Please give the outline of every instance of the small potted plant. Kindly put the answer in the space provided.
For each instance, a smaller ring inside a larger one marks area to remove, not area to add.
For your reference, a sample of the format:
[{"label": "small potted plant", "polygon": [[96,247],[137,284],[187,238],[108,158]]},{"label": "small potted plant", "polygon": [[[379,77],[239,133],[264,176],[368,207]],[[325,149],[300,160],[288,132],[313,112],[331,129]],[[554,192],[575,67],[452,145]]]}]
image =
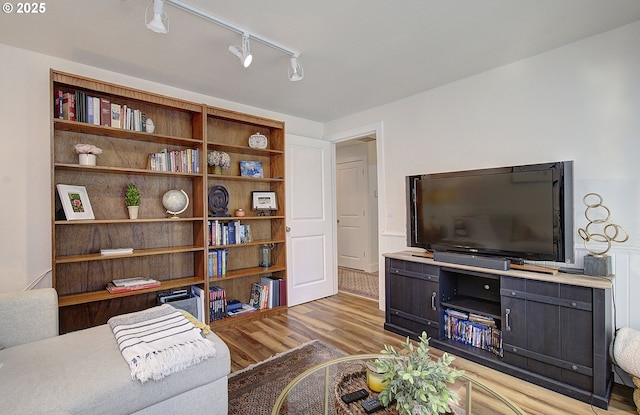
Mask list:
[{"label": "small potted plant", "polygon": [[141,200],[139,190],[135,184],[131,183],[127,185],[125,193],[125,205],[127,206],[129,213],[129,219],[138,219],[138,212]]},{"label": "small potted plant", "polygon": [[419,338],[420,342],[416,347],[411,343],[408,337],[402,346],[405,353],[398,352],[392,346],[386,345],[381,353],[389,357],[376,359],[373,363],[378,372],[382,373],[383,381],[385,385],[379,396],[380,401],[385,407],[394,401],[400,415],[437,415],[450,413],[449,400],[457,403],[458,397],[455,392],[449,389],[448,385],[453,383],[465,372],[449,367],[454,358],[445,352],[440,359],[434,360],[430,357],[427,333],[423,332]]},{"label": "small potted plant", "polygon": [[230,166],[230,156],[226,152],[218,151],[213,151],[207,154],[207,159],[208,165],[214,167],[214,174],[222,174],[222,170],[227,170]]},{"label": "small potted plant", "polygon": [[102,149],[90,144],[79,143],[74,146],[75,151],[79,156],[79,165],[89,165],[96,166],[97,155],[100,155],[102,153]]}]

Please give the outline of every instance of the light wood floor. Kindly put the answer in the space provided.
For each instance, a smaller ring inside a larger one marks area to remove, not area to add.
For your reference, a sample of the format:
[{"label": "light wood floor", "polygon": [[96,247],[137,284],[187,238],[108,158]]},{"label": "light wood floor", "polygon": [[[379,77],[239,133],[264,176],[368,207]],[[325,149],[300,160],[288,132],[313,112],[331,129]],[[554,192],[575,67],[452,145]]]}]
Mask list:
[{"label": "light wood floor", "polygon": [[[215,331],[227,344],[231,351],[232,371],[236,371],[274,355],[315,339],[340,349],[349,354],[376,353],[383,349],[384,344],[398,345],[404,341],[403,337],[383,329],[384,313],[378,309],[377,302],[359,297],[341,293],[335,296],[292,307],[281,314],[229,328],[221,328]],[[617,414],[638,415],[632,401],[632,388],[616,385],[607,411],[586,404],[471,362],[459,358],[454,361],[454,365],[465,370],[467,375],[477,379],[508,398],[519,406],[529,415],[564,415]],[[440,351],[432,348],[433,355],[440,355]]]}]

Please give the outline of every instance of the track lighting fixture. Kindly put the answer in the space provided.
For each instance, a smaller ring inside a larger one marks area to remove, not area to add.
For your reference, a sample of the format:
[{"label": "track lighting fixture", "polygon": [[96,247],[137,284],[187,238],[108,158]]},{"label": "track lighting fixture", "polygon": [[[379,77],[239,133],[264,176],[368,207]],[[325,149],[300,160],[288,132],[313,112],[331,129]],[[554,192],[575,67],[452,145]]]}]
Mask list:
[{"label": "track lighting fixture", "polygon": [[295,55],[290,58],[290,65],[288,71],[288,76],[290,81],[298,81],[303,79],[304,75],[302,66],[299,60],[298,55]]},{"label": "track lighting fixture", "polygon": [[167,16],[163,10],[163,4],[166,3],[230,30],[243,35],[242,48],[234,45],[229,46],[228,50],[240,59],[243,66],[246,68],[251,64],[252,60],[249,43],[250,38],[263,44],[287,54],[291,56],[290,61],[290,65],[288,71],[290,81],[298,81],[304,78],[303,69],[299,59],[300,52],[292,50],[266,38],[253,34],[249,35],[247,31],[235,25],[180,0],[153,0],[153,17],[148,17],[149,11],[151,5],[148,6],[145,15],[145,22],[148,28],[159,33],[168,33],[168,20]]},{"label": "track lighting fixture", "polygon": [[250,51],[249,36],[248,34],[243,34],[242,42],[242,46],[241,50],[240,47],[235,45],[229,46],[229,51],[233,54],[239,58],[244,68],[249,67],[252,61],[252,56]]},{"label": "track lighting fixture", "polygon": [[[147,7],[145,14],[145,21],[147,28],[155,32],[164,34],[168,33],[168,18],[166,14],[163,10],[164,5],[163,0],[153,0]],[[150,14],[151,6],[153,3],[153,12],[151,16]]]}]

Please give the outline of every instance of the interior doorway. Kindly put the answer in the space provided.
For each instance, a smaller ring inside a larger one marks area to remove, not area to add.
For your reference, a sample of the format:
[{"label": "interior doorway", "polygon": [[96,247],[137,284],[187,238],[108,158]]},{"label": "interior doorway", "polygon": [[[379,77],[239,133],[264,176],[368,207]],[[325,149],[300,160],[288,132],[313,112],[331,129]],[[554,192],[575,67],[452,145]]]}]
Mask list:
[{"label": "interior doorway", "polygon": [[337,261],[339,267],[354,269],[370,273],[378,272],[378,260],[379,256],[378,247],[378,171],[376,137],[374,133],[336,143],[335,171],[336,183]]}]

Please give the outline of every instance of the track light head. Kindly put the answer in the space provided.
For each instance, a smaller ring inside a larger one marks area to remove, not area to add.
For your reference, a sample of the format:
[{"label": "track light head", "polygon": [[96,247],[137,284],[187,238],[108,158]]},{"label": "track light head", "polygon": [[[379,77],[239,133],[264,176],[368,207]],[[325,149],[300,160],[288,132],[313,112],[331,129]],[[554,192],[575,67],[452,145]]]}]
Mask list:
[{"label": "track light head", "polygon": [[249,38],[249,34],[244,34],[242,41],[242,49],[238,46],[233,45],[229,47],[229,51],[233,54],[239,58],[244,68],[249,67],[252,61],[252,56],[250,51]]},{"label": "track light head", "polygon": [[[168,17],[163,10],[164,3],[163,0],[152,0],[152,3],[149,4],[145,12],[145,19],[146,27],[155,32],[164,34],[168,33]],[[151,4],[153,4],[153,15],[149,17],[150,13]]]},{"label": "track light head", "polygon": [[299,55],[295,55],[290,58],[290,65],[288,71],[288,76],[290,81],[298,81],[304,79],[304,74],[302,66],[299,60]]}]

